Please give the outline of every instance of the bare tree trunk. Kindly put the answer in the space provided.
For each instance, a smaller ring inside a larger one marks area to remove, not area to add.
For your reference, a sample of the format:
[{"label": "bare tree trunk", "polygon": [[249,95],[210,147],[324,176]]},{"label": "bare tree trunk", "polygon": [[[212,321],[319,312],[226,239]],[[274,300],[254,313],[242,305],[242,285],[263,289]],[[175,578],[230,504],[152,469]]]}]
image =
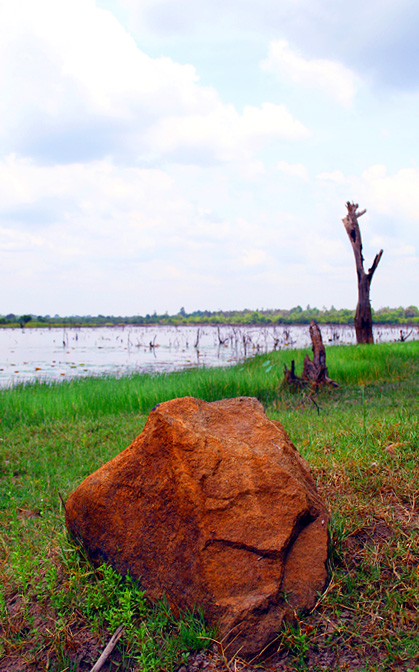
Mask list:
[{"label": "bare tree trunk", "polygon": [[372,320],[372,316],[370,300],[370,287],[373,275],[384,251],[382,249],[375,257],[372,265],[366,274],[364,267],[364,258],[362,252],[362,242],[360,230],[358,222],[358,218],[365,214],[366,210],[357,212],[358,204],[350,203],[349,200],[346,204],[348,212],[347,216],[342,220],[346,230],[353,249],[355,259],[358,284],[358,302],[354,321],[357,343],[373,343]]}]

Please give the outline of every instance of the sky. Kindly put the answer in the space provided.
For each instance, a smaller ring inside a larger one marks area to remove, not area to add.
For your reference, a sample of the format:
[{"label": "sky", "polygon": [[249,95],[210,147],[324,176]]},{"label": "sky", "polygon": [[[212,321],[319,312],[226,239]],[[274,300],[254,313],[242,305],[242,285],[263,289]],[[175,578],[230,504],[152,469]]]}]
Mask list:
[{"label": "sky", "polygon": [[342,222],[348,200],[368,210],[360,222],[366,271],[381,248],[385,250],[370,287],[373,308],[419,305],[419,49],[418,45],[419,3],[406,0],[344,0],[33,0],[0,1],[0,314],[118,315],[173,314],[179,311],[290,308],[297,305],[354,309],[358,296],[353,252]]}]

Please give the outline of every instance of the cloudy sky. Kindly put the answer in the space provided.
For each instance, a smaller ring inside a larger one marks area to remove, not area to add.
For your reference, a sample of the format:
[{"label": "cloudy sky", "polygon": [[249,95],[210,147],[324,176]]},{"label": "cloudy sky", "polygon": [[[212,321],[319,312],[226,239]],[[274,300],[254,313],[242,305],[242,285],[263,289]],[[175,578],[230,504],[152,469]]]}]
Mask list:
[{"label": "cloudy sky", "polygon": [[361,220],[366,270],[381,247],[385,251],[372,283],[371,298],[374,307],[419,304],[419,50],[418,46],[419,4],[408,0],[352,0],[351,6],[340,0],[45,0],[0,0],[0,313],[125,315],[218,309],[289,308],[296,305],[355,307],[357,298],[354,258],[342,221],[347,199],[368,210]]}]

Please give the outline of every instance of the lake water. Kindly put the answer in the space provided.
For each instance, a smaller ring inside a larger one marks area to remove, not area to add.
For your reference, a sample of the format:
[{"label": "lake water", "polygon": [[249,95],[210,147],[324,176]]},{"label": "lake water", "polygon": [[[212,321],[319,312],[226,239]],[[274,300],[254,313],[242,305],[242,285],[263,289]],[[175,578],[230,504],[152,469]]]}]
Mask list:
[{"label": "lake water", "polygon": [[[193,326],[166,326],[151,325],[145,326],[90,328],[0,329],[0,388],[38,379],[55,381],[84,376],[109,374],[118,375],[134,372],[165,372],[199,366],[211,366],[230,365],[244,358],[278,349],[307,347],[311,345],[308,326]],[[324,344],[349,344],[356,342],[354,328],[346,326],[325,325],[321,327]],[[410,329],[399,326],[374,327],[374,337],[376,342],[399,340],[401,328],[406,335]],[[419,339],[419,329],[416,325],[410,338]]]}]

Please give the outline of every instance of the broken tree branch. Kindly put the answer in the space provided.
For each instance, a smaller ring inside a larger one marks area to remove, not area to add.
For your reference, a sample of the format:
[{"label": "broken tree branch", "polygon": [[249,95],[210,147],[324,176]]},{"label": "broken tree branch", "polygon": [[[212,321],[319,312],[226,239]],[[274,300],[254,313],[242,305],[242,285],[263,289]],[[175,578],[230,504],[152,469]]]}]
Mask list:
[{"label": "broken tree branch", "polygon": [[123,626],[119,626],[113,635],[111,639],[105,648],[98,660],[92,668],[90,672],[99,672],[105,663],[115,647],[118,641],[122,635],[124,631]]},{"label": "broken tree branch", "polygon": [[284,363],[284,380],[288,385],[295,386],[302,386],[307,383],[304,381],[295,374],[295,362],[293,359],[291,362],[291,369],[286,368],[288,367]]},{"label": "broken tree branch", "polygon": [[375,271],[382,256],[383,252],[383,250],[381,250],[375,257],[373,263],[371,267],[368,271],[368,275],[370,279],[370,283],[371,283],[372,277]]}]

